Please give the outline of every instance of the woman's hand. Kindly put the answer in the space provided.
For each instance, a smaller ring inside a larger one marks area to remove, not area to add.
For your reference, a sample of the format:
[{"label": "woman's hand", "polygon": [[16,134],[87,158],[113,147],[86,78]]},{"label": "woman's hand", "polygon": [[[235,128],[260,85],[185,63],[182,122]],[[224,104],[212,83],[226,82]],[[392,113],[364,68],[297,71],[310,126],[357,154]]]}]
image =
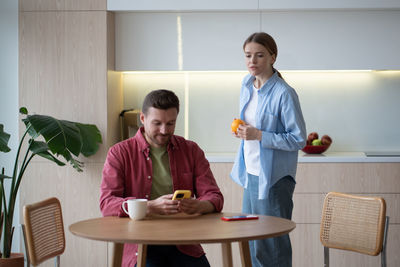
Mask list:
[{"label": "woman's hand", "polygon": [[248,124],[244,124],[246,125],[239,125],[237,132],[235,135],[237,137],[246,140],[257,140],[261,141],[262,137],[262,131]]}]

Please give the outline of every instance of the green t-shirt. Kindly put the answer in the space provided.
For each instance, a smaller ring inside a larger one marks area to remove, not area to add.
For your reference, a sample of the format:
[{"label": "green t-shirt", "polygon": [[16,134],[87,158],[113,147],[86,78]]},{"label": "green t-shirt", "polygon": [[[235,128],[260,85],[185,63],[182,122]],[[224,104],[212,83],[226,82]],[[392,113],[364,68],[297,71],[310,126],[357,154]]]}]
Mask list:
[{"label": "green t-shirt", "polygon": [[169,159],[166,147],[167,146],[159,148],[155,147],[150,147],[150,156],[152,160],[153,176],[152,186],[150,199],[152,200],[164,195],[173,193],[173,186],[170,171]]}]

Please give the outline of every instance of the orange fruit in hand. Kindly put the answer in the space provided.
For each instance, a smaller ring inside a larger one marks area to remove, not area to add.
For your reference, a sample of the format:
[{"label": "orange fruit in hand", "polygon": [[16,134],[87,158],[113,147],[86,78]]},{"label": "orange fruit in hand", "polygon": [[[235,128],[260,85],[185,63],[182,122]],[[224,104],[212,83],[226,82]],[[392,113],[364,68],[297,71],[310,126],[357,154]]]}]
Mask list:
[{"label": "orange fruit in hand", "polygon": [[233,133],[234,132],[236,133],[238,128],[240,124],[245,124],[245,122],[243,120],[239,119],[234,119],[231,125],[231,129]]}]

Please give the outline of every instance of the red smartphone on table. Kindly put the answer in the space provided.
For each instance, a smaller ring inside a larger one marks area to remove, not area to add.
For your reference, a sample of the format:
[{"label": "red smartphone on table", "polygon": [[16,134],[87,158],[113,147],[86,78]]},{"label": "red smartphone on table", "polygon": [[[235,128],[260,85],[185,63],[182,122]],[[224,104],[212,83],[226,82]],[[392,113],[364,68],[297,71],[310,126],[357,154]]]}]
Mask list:
[{"label": "red smartphone on table", "polygon": [[237,215],[235,216],[227,216],[221,217],[221,220],[228,221],[232,221],[247,220],[251,220],[258,219],[259,217],[255,215]]}]

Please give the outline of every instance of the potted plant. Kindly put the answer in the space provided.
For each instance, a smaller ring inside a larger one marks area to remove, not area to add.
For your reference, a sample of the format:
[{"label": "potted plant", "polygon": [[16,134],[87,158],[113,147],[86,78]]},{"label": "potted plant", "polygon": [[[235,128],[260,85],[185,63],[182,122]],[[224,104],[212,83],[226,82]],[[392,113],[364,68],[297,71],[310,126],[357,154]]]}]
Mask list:
[{"label": "potted plant", "polygon": [[[0,224],[0,239],[2,236],[1,253],[1,258],[10,258],[13,233],[13,221],[15,202],[21,181],[28,166],[34,156],[40,156],[54,162],[59,166],[63,166],[66,164],[60,157],[71,164],[77,171],[81,172],[84,164],[76,158],[81,154],[86,157],[90,156],[96,153],[102,140],[100,132],[95,125],[85,124],[63,120],[59,120],[49,116],[39,115],[28,115],[27,109],[23,107],[19,112],[26,116],[21,120],[24,122],[26,129],[20,140],[14,163],[14,167],[10,176],[6,175],[3,166],[0,175],[0,205],[1,209]],[[0,151],[5,153],[9,152],[8,142],[10,135],[4,131],[4,125],[0,123]],[[10,179],[10,190],[7,196],[4,186],[5,179]]]}]

